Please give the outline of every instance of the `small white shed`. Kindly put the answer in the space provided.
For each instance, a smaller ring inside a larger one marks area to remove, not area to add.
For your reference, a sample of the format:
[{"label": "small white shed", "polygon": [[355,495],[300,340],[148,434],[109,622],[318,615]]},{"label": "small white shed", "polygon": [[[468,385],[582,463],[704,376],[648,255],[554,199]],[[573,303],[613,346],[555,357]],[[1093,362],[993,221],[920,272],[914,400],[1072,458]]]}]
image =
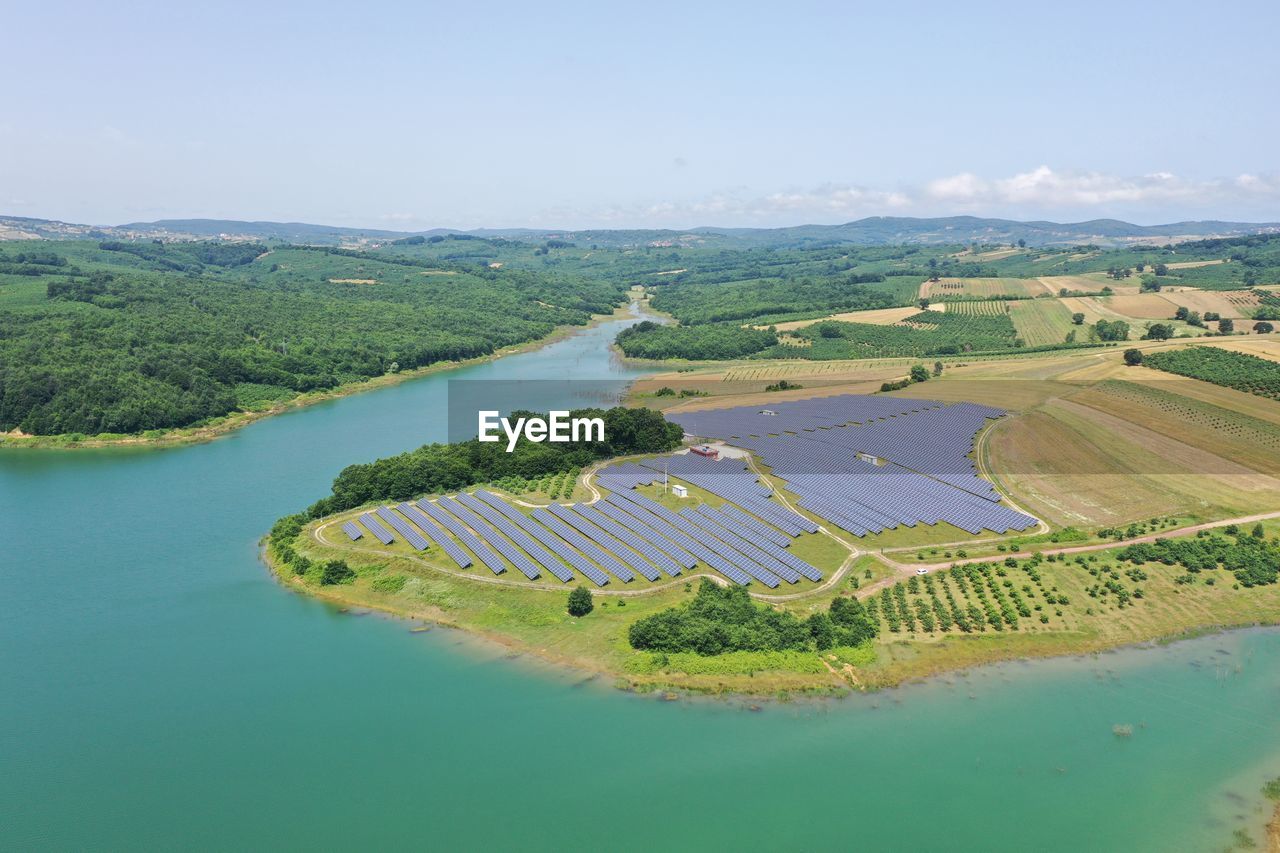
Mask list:
[{"label": "small white shed", "polygon": [[679,498],[688,498],[688,491],[685,486],[678,484],[673,484],[671,487],[672,494]]}]

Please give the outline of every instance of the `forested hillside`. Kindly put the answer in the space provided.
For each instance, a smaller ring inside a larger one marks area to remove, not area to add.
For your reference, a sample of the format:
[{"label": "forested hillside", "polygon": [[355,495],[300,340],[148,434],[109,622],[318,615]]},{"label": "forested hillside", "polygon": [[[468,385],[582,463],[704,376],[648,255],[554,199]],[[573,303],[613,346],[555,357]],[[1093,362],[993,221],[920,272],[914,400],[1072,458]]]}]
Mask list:
[{"label": "forested hillside", "polygon": [[555,274],[364,254],[342,250],[232,243],[36,242],[9,244],[0,252],[0,431],[18,430],[32,434],[129,434],[188,425],[292,396],[444,361],[487,355],[500,348],[542,337],[561,324],[585,324],[592,313],[607,313],[624,299],[625,285],[559,271]]}]

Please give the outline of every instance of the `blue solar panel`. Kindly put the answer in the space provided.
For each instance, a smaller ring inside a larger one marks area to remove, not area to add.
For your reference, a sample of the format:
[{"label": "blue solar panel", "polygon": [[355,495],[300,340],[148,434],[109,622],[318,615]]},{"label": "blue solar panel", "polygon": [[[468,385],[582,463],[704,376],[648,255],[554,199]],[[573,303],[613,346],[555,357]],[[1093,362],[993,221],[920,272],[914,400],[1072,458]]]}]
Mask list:
[{"label": "blue solar panel", "polygon": [[581,573],[601,586],[609,582],[608,576],[582,556],[578,551],[572,548],[536,520],[522,513],[495,494],[482,490],[474,494],[494,509],[506,516],[510,521]]},{"label": "blue solar panel", "polygon": [[530,579],[538,579],[541,574],[536,564],[527,556],[508,541],[489,524],[466,507],[450,497],[441,496],[437,502],[440,507],[446,510],[468,526],[491,547],[500,553]]},{"label": "blue solar panel", "polygon": [[727,516],[743,527],[753,532],[756,537],[764,539],[780,547],[788,547],[791,543],[791,537],[787,535],[746,513],[734,505],[726,503],[719,509]]},{"label": "blue solar panel", "polygon": [[770,588],[777,587],[780,583],[779,577],[767,567],[714,535],[709,535],[708,527],[711,523],[692,510],[685,510],[679,513],[691,534],[698,535],[705,546]]},{"label": "blue solar panel", "polygon": [[[624,565],[615,557],[598,546],[577,530],[545,509],[540,508],[533,511],[532,516],[571,545],[576,548],[623,581],[628,583],[634,579],[634,573]],[[607,578],[602,580],[593,578],[602,585],[607,582]]]},{"label": "blue solar panel", "polygon": [[[638,517],[697,557],[699,561],[737,583],[745,585],[751,583],[751,576],[736,565],[705,546],[699,540],[703,535],[669,509],[642,495],[628,491],[611,493],[610,500]],[[637,509],[634,511],[620,503],[615,502],[623,499]]]},{"label": "blue solar panel", "polygon": [[601,513],[593,507],[582,504],[574,504],[574,510],[591,522],[626,544],[673,577],[680,575],[682,570],[678,564],[652,544]]},{"label": "blue solar panel", "polygon": [[455,543],[449,535],[426,516],[421,510],[409,503],[402,503],[397,506],[398,510],[417,526],[429,540],[440,546],[460,568],[467,568],[472,565],[472,561],[463,549]]},{"label": "blue solar panel", "polygon": [[355,541],[361,538],[364,534],[354,522],[348,521],[341,524],[341,529],[347,534],[351,541]]},{"label": "blue solar panel", "polygon": [[478,560],[495,574],[503,574],[506,570],[506,564],[498,555],[476,536],[468,530],[455,518],[433,503],[424,498],[416,502],[418,507],[447,530],[454,534],[476,556]]},{"label": "blue solar panel", "polygon": [[732,552],[718,547],[715,540],[674,512],[652,500],[635,493],[627,492],[614,495],[624,495],[637,507],[642,507],[658,520],[649,522],[697,557],[701,562],[740,584],[748,584],[753,577],[769,586],[778,586],[778,579],[769,572],[759,576],[755,566],[748,568],[748,562]]},{"label": "blue solar panel", "polygon": [[651,581],[657,580],[661,575],[656,569],[618,540],[566,506],[553,504],[548,506],[547,510],[615,556],[618,560],[630,569],[642,575]]},{"label": "blue solar panel", "polygon": [[360,516],[360,520],[364,527],[381,542],[385,545],[391,544],[394,540],[391,534],[372,514],[365,513]]},{"label": "blue solar panel", "polygon": [[387,507],[379,507],[376,511],[379,517],[401,535],[407,543],[418,550],[426,550],[430,545],[423,536],[406,521]]},{"label": "blue solar panel", "polygon": [[[1035,519],[1001,504],[999,493],[978,475],[973,455],[975,438],[990,419],[1004,416],[1001,410],[968,403],[949,404],[896,398],[845,395],[773,404],[768,415],[758,407],[738,407],[708,411],[675,413],[669,416],[690,434],[730,439],[732,444],[757,454],[799,499],[799,506],[858,536],[906,525],[948,523],[977,535],[984,529],[1002,533],[1034,527]],[[720,495],[786,533],[809,528],[809,521],[751,495],[738,464],[731,460],[717,462],[686,454],[679,463],[647,459],[647,467],[667,465],[673,474]]]},{"label": "blue solar panel", "polygon": [[632,532],[653,544],[687,569],[694,568],[697,564],[696,558],[688,551],[615,505],[606,500],[592,505],[598,510]]},{"label": "blue solar panel", "polygon": [[500,532],[522,549],[536,562],[563,582],[568,582],[574,579],[573,573],[553,554],[537,542],[524,530],[508,517],[474,495],[460,493],[456,499],[490,523]]}]

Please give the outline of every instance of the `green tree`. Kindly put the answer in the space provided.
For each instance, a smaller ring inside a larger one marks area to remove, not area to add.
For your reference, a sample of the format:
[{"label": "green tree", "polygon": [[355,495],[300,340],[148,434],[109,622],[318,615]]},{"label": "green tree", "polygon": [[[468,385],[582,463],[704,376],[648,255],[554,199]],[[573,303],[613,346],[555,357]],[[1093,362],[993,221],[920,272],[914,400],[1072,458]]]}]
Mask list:
[{"label": "green tree", "polygon": [[1094,333],[1099,340],[1106,341],[1119,341],[1128,340],[1130,328],[1128,323],[1120,320],[1112,321],[1100,320],[1093,327]]},{"label": "green tree", "polygon": [[929,371],[922,365],[914,365],[910,370],[910,378],[912,382],[926,382],[929,378]]},{"label": "green tree", "polygon": [[1168,268],[1166,264],[1162,263],[1157,263],[1153,266],[1153,270],[1156,276],[1164,276],[1168,274]]},{"label": "green tree", "polygon": [[1253,329],[1254,333],[1263,334],[1274,332],[1274,327],[1272,323],[1263,321],[1254,324]]},{"label": "green tree", "polygon": [[1134,366],[1142,364],[1143,360],[1143,354],[1141,350],[1131,348],[1124,351],[1124,360],[1127,365]]},{"label": "green tree", "polygon": [[1252,538],[1262,540],[1265,536],[1265,532],[1262,523],[1258,521],[1252,529],[1251,534]]},{"label": "green tree", "polygon": [[580,585],[574,588],[569,595],[567,608],[570,615],[576,617],[585,616],[594,609],[593,596],[588,588]]},{"label": "green tree", "polygon": [[835,643],[836,634],[831,617],[824,613],[814,613],[806,621],[806,625],[818,650],[830,649]]},{"label": "green tree", "polygon": [[355,577],[355,573],[344,560],[329,560],[323,565],[320,580],[321,585],[334,585],[344,583]]},{"label": "green tree", "polygon": [[944,368],[944,364],[940,361],[936,361],[933,368],[933,373],[934,377],[942,375]]},{"label": "green tree", "polygon": [[1143,337],[1149,340],[1166,340],[1173,337],[1174,331],[1173,327],[1167,324],[1161,323],[1153,323],[1148,329],[1146,333]]},{"label": "green tree", "polygon": [[1234,321],[1230,318],[1224,318],[1219,320],[1218,325],[1218,331],[1222,334],[1230,334],[1234,333]]},{"label": "green tree", "polygon": [[1085,318],[1085,314],[1081,312],[1074,312],[1071,319],[1074,325],[1083,325]]}]

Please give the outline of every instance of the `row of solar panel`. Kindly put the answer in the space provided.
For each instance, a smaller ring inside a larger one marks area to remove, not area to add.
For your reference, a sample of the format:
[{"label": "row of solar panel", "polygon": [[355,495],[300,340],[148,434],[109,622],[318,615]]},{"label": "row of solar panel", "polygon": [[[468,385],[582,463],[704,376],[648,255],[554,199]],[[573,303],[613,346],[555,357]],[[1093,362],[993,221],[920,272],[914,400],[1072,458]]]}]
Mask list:
[{"label": "row of solar panel", "polygon": [[[938,402],[846,395],[776,404],[767,415],[755,406],[673,415],[672,420],[703,436],[733,438],[733,445],[753,451],[798,495],[801,506],[858,536],[896,527],[944,521],[976,535],[985,529],[1000,533],[1028,529],[1036,520],[999,503],[999,493],[979,476],[972,455],[975,438],[988,419],[1004,416],[1001,410],[969,403],[942,406]],[[681,462],[681,477],[733,501],[783,530],[788,530],[771,502],[753,504],[736,466],[712,468],[693,460]]]},{"label": "row of solar panel", "polygon": [[[819,570],[781,550],[790,543],[789,537],[756,517],[727,504],[721,511],[707,507],[679,514],[641,495],[620,489],[595,505],[550,505],[527,516],[493,493],[481,490],[475,493],[400,504],[394,509],[383,507],[360,516],[360,522],[377,540],[390,545],[394,531],[415,549],[423,550],[433,544],[441,548],[461,569],[473,565],[470,556],[452,537],[456,538],[497,575],[507,570],[503,557],[531,579],[539,578],[541,567],[566,583],[574,578],[571,567],[600,586],[609,583],[609,574],[627,583],[639,574],[654,582],[665,574],[671,578],[702,564],[743,585],[755,580],[774,588],[783,580],[794,584],[802,577],[821,580]],[[342,527],[353,541],[363,534],[352,521]]]}]

